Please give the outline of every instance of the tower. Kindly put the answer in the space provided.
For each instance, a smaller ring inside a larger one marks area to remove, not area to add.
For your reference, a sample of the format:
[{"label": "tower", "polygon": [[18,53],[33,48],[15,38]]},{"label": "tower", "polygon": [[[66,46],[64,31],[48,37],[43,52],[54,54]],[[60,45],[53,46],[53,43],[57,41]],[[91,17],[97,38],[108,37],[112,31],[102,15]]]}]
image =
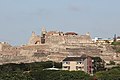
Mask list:
[{"label": "tower", "polygon": [[85,34],[88,36],[90,36],[90,33],[88,32]]},{"label": "tower", "polygon": [[115,43],[117,38],[116,37],[116,33],[114,36],[114,41]]},{"label": "tower", "polygon": [[34,31],[32,31],[32,37],[36,36]]},{"label": "tower", "polygon": [[46,31],[45,27],[42,27],[41,37],[45,37]]},{"label": "tower", "polygon": [[32,33],[28,43],[28,45],[34,44],[35,39],[37,36],[33,30]]},{"label": "tower", "polygon": [[44,44],[45,42],[46,31],[45,27],[42,27],[41,38],[41,44]]}]

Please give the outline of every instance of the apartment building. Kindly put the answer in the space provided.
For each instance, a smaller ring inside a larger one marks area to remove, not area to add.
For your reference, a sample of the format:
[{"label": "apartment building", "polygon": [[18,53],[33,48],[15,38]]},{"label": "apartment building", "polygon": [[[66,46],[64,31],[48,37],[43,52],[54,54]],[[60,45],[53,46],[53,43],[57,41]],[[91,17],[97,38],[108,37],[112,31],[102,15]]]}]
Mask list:
[{"label": "apartment building", "polygon": [[80,70],[90,74],[93,73],[92,64],[92,58],[91,57],[86,55],[82,55],[81,57],[70,56],[65,58],[62,63],[62,70],[76,71],[79,71]]}]

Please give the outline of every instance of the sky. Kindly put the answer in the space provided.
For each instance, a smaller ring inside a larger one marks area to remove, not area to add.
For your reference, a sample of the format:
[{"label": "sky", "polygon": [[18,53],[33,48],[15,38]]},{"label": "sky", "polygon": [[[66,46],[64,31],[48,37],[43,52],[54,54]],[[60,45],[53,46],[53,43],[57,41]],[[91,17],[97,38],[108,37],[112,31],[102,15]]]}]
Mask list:
[{"label": "sky", "polygon": [[96,37],[111,38],[115,35],[113,34],[117,34],[117,36],[120,36],[120,0],[0,0],[0,41],[3,42],[1,41],[7,42],[13,45],[20,45],[27,44],[33,30],[34,31],[35,31],[37,35],[40,35],[41,33],[41,29],[43,26],[45,27],[47,31],[56,31],[71,32],[69,31],[75,32],[81,35],[82,34],[86,34],[84,33],[88,32],[90,33],[92,38]]}]

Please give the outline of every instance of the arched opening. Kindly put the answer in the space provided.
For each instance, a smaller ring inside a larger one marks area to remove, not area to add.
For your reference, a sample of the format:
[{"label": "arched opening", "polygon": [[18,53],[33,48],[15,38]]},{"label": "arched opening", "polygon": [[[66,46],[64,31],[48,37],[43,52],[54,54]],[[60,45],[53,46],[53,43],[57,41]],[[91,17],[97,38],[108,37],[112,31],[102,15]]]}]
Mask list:
[{"label": "arched opening", "polygon": [[40,41],[36,41],[35,44],[40,44]]}]

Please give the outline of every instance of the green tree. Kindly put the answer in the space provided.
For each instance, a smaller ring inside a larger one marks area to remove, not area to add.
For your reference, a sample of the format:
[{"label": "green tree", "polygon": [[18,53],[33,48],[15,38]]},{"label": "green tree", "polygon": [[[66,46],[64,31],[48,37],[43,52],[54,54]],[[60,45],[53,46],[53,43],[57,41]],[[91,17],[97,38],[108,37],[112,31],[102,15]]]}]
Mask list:
[{"label": "green tree", "polygon": [[101,71],[96,73],[95,75],[98,80],[120,80],[120,68],[114,68],[108,71]]},{"label": "green tree", "polygon": [[93,61],[94,59],[93,64],[93,68],[94,70],[93,71],[94,73],[98,71],[103,71],[105,69],[104,66],[104,61],[99,57],[92,57]]},{"label": "green tree", "polygon": [[110,65],[115,65],[115,62],[114,61],[110,61]]},{"label": "green tree", "polygon": [[92,80],[93,78],[91,76],[84,72],[80,71],[58,71],[56,72],[55,72],[47,76],[47,80]]}]

